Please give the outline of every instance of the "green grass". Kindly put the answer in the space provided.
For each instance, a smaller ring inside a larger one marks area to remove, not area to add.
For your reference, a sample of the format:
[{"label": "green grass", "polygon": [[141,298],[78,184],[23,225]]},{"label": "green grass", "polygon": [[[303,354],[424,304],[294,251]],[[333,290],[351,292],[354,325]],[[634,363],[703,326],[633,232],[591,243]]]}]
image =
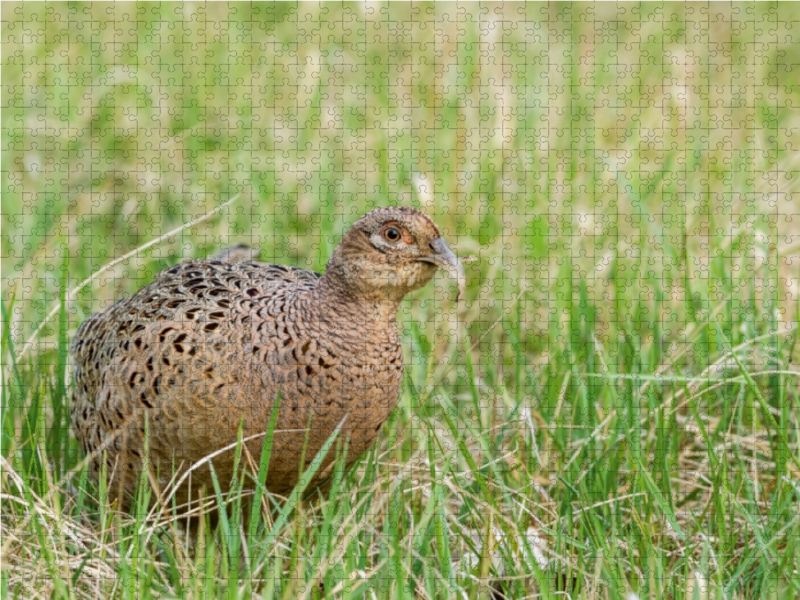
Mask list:
[{"label": "green grass", "polygon": [[[374,598],[526,597],[711,599],[800,597],[800,454],[798,450],[800,246],[798,242],[798,45],[793,42],[800,10],[791,4],[727,5],[441,5],[142,4],[3,4],[2,307],[2,598]],[[339,457],[330,491],[300,490],[280,499],[263,488],[267,469],[240,453],[240,476],[257,480],[255,499],[244,497],[242,479],[208,489],[211,505],[227,504],[216,526],[204,520],[194,543],[186,538],[181,510],[168,502],[148,508],[157,493],[144,478],[131,515],[108,504],[104,480],[93,484],[68,422],[72,382],[67,347],[80,322],[102,306],[152,280],[157,271],[187,256],[204,256],[239,241],[261,246],[261,259],[322,270],[344,229],[369,208],[389,204],[410,204],[431,213],[458,255],[469,255],[467,300],[457,305],[444,275],[406,300],[398,316],[407,366],[402,396],[378,443],[347,473],[341,468],[347,441],[332,435],[326,451]],[[237,197],[209,217],[151,243]]]}]

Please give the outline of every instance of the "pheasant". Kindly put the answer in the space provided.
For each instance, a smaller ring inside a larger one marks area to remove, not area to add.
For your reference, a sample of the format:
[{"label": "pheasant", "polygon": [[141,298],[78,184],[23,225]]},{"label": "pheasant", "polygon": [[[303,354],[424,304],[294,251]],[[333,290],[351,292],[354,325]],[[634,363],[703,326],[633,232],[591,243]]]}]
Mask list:
[{"label": "pheasant", "polygon": [[[404,360],[396,325],[396,314],[403,296],[426,285],[441,267],[457,280],[460,298],[466,285],[464,269],[426,213],[407,207],[376,208],[357,221],[345,234],[322,275],[298,268],[254,262],[248,248],[237,246],[207,260],[187,260],[159,273],[153,282],[87,319],[78,330],[70,350],[75,369],[75,385],[70,415],[72,427],[86,454],[93,454],[91,473],[96,480],[104,457],[107,465],[109,495],[127,507],[141,472],[147,445],[149,468],[163,491],[178,471],[184,471],[213,452],[235,444],[241,425],[247,449],[257,466],[276,399],[280,395],[266,485],[272,493],[285,494],[294,488],[302,471],[301,456],[309,463],[344,418],[342,435],[349,438],[348,465],[369,449],[399,399]],[[176,499],[183,504],[202,487],[212,491],[211,470],[203,463],[176,491]],[[220,483],[232,481],[235,450],[227,450],[211,460]],[[334,457],[328,455],[311,484],[320,482]]]}]

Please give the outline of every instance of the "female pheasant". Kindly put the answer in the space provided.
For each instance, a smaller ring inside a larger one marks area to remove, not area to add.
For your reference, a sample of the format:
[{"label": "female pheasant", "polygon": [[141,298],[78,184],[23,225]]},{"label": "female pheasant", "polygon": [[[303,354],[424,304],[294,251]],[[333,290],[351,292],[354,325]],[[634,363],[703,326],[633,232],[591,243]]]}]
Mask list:
[{"label": "female pheasant", "polygon": [[[146,420],[150,468],[163,491],[177,471],[183,471],[209,454],[236,442],[241,423],[244,437],[257,436],[246,445],[258,465],[263,439],[279,391],[280,401],[266,486],[274,493],[287,493],[297,484],[304,443],[308,463],[346,415],[343,435],[349,438],[348,462],[352,462],[370,447],[398,400],[404,364],[396,326],[396,312],[404,295],[429,283],[439,266],[457,279],[460,297],[466,284],[463,266],[447,246],[434,222],[424,213],[407,207],[376,208],[353,224],[336,249],[323,275],[297,268],[251,262],[247,253],[225,251],[217,259],[189,260],[160,272],[153,283],[88,318],[79,329],[70,348],[76,375],[70,422],[86,453],[96,452],[91,471],[96,478],[103,455],[107,461],[110,494],[127,506],[144,463]],[[212,459],[220,483],[232,481],[234,456],[232,449]],[[190,473],[193,499],[202,485],[212,491],[211,472],[206,464]],[[188,481],[177,491],[178,502],[185,502],[189,495]],[[328,456],[316,478],[320,479],[332,456]]]}]

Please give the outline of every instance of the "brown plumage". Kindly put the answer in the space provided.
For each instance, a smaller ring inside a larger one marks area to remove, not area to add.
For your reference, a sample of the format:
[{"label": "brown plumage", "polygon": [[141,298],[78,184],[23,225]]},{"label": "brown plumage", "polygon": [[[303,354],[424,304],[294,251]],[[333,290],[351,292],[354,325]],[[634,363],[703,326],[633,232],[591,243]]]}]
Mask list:
[{"label": "brown plumage", "polygon": [[[304,441],[307,434],[306,466],[346,415],[343,435],[349,438],[348,462],[353,462],[372,444],[399,397],[404,361],[396,327],[396,312],[404,295],[427,284],[440,266],[458,279],[460,295],[465,282],[463,269],[428,216],[414,209],[397,207],[375,209],[356,222],[343,238],[322,275],[301,269],[253,262],[247,248],[235,247],[207,260],[188,260],[159,273],[154,282],[87,319],[77,332],[70,351],[75,367],[75,388],[71,410],[72,427],[87,454],[105,447],[111,494],[127,505],[126,494],[134,491],[142,463],[146,413],[148,421],[151,470],[164,490],[175,471],[183,471],[210,453],[236,441],[241,421],[244,437],[266,432],[277,393],[281,398],[267,481],[268,490],[285,495],[297,484]],[[212,460],[222,485],[231,482],[234,455],[232,450]],[[192,498],[196,498],[201,485],[212,491],[210,470],[206,465],[192,472]],[[258,465],[263,437],[247,442],[249,451]],[[186,502],[188,488],[185,483],[177,493],[178,502]],[[334,454],[330,453],[314,483],[321,479]],[[98,473],[100,457],[91,464],[94,477]]]}]

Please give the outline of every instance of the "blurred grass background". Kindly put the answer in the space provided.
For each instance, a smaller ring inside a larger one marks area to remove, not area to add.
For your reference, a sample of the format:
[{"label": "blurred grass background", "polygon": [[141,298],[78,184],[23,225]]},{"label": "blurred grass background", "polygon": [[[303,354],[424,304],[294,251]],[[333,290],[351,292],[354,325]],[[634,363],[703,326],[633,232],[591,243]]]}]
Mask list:
[{"label": "blurred grass background", "polygon": [[[800,596],[798,569],[797,331],[800,291],[800,7],[791,4],[291,3],[2,3],[2,63],[3,493],[19,501],[3,503],[3,591],[15,596],[125,596],[131,588],[110,582],[136,577],[156,591],[134,588],[136,597],[193,596],[204,585],[209,596],[320,594],[441,597],[495,593],[515,597],[569,592],[575,597],[747,598]],[[187,256],[204,256],[239,241],[260,246],[262,260],[322,270],[343,230],[375,205],[415,205],[432,215],[458,255],[471,255],[467,300],[457,306],[444,276],[406,301],[399,316],[407,364],[405,393],[381,443],[335,497],[298,510],[260,566],[221,559],[231,547],[210,538],[205,556],[189,552],[153,519],[146,542],[134,534],[138,525],[85,514],[80,469],[63,485],[54,485],[81,459],[67,426],[70,377],[65,351],[78,324],[93,312],[150,281],[157,271]],[[218,214],[120,263],[70,297],[70,292],[104,265],[239,195]],[[397,500],[340,527],[347,496],[365,491]],[[36,519],[83,529],[80,543],[68,534],[50,555]],[[64,515],[50,514],[35,499],[55,494]],[[134,545],[152,559],[129,562]],[[533,564],[534,545],[548,561]]]}]

